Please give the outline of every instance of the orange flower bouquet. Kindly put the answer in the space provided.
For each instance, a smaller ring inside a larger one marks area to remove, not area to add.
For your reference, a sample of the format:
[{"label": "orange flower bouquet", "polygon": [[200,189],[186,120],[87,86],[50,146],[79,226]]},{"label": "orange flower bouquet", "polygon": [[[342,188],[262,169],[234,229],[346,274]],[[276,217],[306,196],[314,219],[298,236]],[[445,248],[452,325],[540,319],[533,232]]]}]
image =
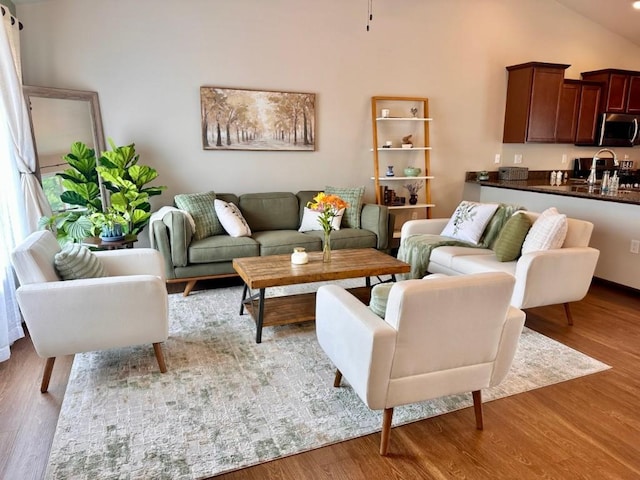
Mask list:
[{"label": "orange flower bouquet", "polygon": [[349,205],[337,195],[326,194],[321,192],[314,197],[312,202],[308,202],[307,207],[310,209],[319,213],[318,220],[324,232],[323,257],[323,262],[329,262],[331,258],[330,234],[333,229],[332,223],[335,217],[339,214],[340,210],[344,209]]}]

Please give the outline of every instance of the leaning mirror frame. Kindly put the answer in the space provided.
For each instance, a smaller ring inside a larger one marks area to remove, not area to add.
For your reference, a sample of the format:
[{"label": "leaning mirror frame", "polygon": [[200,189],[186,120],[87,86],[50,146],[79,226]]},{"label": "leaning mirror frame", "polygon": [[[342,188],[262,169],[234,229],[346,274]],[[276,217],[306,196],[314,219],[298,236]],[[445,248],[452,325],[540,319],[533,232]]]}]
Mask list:
[{"label": "leaning mirror frame", "polygon": [[[40,98],[48,98],[62,100],[74,100],[88,102],[91,116],[93,141],[93,146],[97,157],[106,149],[100,107],[97,92],[56,88],[24,85],[23,90],[29,109],[29,120],[36,158],[36,174],[41,181],[40,164],[36,134],[33,123],[33,118],[31,104],[31,99],[35,97]],[[100,193],[103,206],[109,205],[105,189],[102,185],[102,181],[99,175]]]}]

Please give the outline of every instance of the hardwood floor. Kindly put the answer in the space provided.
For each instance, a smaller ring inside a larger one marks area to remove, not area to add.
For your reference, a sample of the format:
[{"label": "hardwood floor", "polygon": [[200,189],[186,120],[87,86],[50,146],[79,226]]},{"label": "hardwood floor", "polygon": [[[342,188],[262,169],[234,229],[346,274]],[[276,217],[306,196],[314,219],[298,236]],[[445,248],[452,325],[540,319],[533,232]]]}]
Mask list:
[{"label": "hardwood floor", "polygon": [[[527,326],[613,366],[610,370],[484,404],[484,432],[476,431],[472,408],[392,429],[389,457],[378,456],[379,433],[215,477],[223,480],[244,479],[424,479],[640,479],[640,292],[618,288],[603,282],[595,282],[585,300],[572,305],[575,326],[567,327],[562,305],[527,310]],[[39,394],[39,387],[44,361],[36,356],[30,341],[27,337],[14,343],[11,360],[0,364],[0,479],[40,479],[43,475],[72,360],[70,356],[56,361],[48,395]]]}]

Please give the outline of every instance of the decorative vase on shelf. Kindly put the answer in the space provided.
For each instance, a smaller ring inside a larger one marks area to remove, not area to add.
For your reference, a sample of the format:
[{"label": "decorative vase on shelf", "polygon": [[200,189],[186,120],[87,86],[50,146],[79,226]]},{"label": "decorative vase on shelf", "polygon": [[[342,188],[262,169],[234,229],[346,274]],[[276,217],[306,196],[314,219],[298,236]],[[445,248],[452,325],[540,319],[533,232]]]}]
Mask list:
[{"label": "decorative vase on shelf", "polygon": [[330,231],[326,231],[324,232],[323,253],[323,263],[327,263],[331,262],[331,252],[330,235]]},{"label": "decorative vase on shelf", "polygon": [[418,198],[417,194],[411,194],[409,200],[409,202],[412,206],[413,205],[417,204],[418,200]]},{"label": "decorative vase on shelf", "polygon": [[387,177],[391,177],[395,176],[393,169],[393,165],[389,165],[387,168],[386,175]]}]

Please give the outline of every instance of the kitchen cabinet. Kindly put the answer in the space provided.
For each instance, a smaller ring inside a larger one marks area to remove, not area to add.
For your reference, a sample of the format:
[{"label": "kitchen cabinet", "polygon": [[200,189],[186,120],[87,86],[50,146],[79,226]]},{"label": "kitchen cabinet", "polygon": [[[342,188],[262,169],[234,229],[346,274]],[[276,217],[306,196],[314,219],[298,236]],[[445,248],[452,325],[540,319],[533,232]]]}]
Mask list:
[{"label": "kitchen cabinet", "polygon": [[506,67],[508,72],[508,80],[503,139],[503,143],[522,143],[533,142],[556,143],[556,128],[561,94],[564,81],[564,71],[571,65],[534,62]]},{"label": "kitchen cabinet", "polygon": [[[429,99],[424,97],[372,96],[371,101],[373,171],[372,179],[374,183],[377,203],[388,206],[395,216],[394,238],[399,238],[400,229],[404,221],[414,218],[431,218],[430,210],[435,206],[431,202],[431,183],[430,154],[431,150],[429,132],[429,126],[432,120],[429,116]],[[415,203],[411,203],[411,197],[404,185],[414,185],[419,188],[418,197],[414,199]],[[420,172],[412,176],[407,176],[404,171],[410,167],[419,168]],[[409,136],[410,143],[402,140]]]},{"label": "kitchen cabinet", "polygon": [[580,145],[592,145],[595,139],[601,88],[600,83],[575,80],[564,80],[561,90],[556,125],[555,143],[574,143]]},{"label": "kitchen cabinet", "polygon": [[614,69],[605,69],[581,73],[584,80],[599,82],[603,84],[603,92],[599,109],[600,113],[608,112],[613,113],[631,113],[635,114],[640,113],[640,72]]}]

